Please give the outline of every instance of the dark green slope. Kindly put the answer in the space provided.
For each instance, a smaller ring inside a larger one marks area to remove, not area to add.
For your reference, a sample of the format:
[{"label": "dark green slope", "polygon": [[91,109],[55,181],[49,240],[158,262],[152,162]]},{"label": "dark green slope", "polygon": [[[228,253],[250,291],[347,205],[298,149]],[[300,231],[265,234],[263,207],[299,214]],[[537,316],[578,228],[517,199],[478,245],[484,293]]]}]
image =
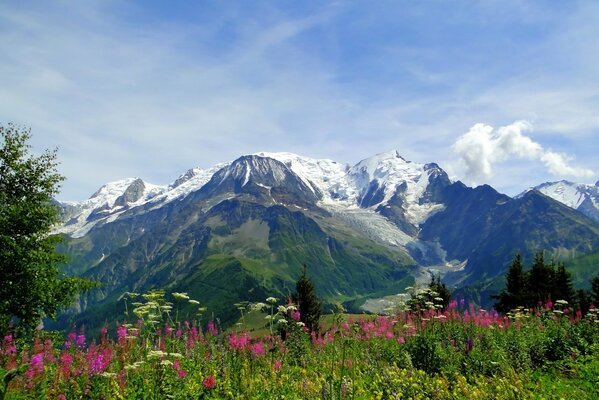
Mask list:
[{"label": "dark green slope", "polygon": [[[163,288],[169,291],[187,291],[209,308],[225,324],[238,317],[232,304],[245,300],[256,301],[271,295],[281,298],[289,295],[304,263],[308,265],[311,277],[315,281],[318,294],[326,299],[349,299],[389,288],[407,275],[406,267],[411,261],[404,253],[389,250],[354,232],[347,236],[342,231],[323,230],[315,218],[325,225],[329,214],[315,209],[309,214],[278,205],[266,206],[245,200],[231,199],[220,202],[206,212],[201,200],[183,207],[179,204],[145,213],[143,231],[134,230],[134,221],[122,220],[94,228],[85,238],[67,239],[63,246],[72,256],[71,269],[102,283],[103,287],[84,297],[81,302],[88,308],[78,317],[78,321],[93,325],[108,320],[118,312],[114,302],[126,291],[142,292],[155,288]],[[104,249],[105,257],[94,261]],[[96,253],[90,257],[90,249]]]},{"label": "dark green slope", "polygon": [[489,186],[485,185],[474,188],[469,188],[459,181],[443,189],[440,196],[445,206],[444,210],[431,216],[421,228],[420,236],[423,240],[430,241],[438,240],[446,251],[449,259],[467,260],[484,239],[489,236],[498,224],[505,220],[511,200],[508,196],[499,193]]},{"label": "dark green slope", "polygon": [[599,226],[587,217],[580,213],[536,191],[531,191],[521,198],[512,201],[504,218],[486,238],[477,247],[469,259],[467,268],[472,275],[466,282],[484,279],[504,274],[507,266],[516,252],[521,252],[526,259],[532,258],[533,254],[539,250],[545,250],[553,256],[562,259],[569,259],[576,256],[589,253],[599,248]]},{"label": "dark green slope", "polygon": [[438,240],[451,258],[467,262],[466,270],[448,275],[448,281],[458,282],[462,285],[470,285],[484,282],[504,274],[515,253],[520,252],[527,259],[540,249],[561,258],[570,258],[595,251],[599,248],[599,225],[582,214],[536,191],[530,191],[521,198],[513,199],[499,193],[489,186],[482,186],[472,189],[458,182],[446,188],[442,195],[446,206],[444,210],[430,217],[422,228],[420,237],[426,240]]},{"label": "dark green slope", "polygon": [[594,252],[594,253],[581,256],[565,261],[565,266],[572,275],[572,280],[574,285],[579,288],[590,289],[590,280],[599,275],[599,252]]}]

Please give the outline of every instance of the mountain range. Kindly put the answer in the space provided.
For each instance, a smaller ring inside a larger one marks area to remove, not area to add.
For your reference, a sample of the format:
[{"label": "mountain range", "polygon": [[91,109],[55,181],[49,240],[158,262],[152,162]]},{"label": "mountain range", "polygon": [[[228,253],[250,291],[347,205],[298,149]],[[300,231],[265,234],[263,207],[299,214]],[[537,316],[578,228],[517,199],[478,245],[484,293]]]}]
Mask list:
[{"label": "mountain range", "polygon": [[142,292],[153,288],[189,292],[227,325],[237,318],[234,304],[243,301],[263,301],[267,296],[288,297],[304,263],[316,285],[317,293],[328,303],[340,302],[357,309],[368,299],[397,293],[415,283],[426,284],[432,274],[440,274],[451,287],[478,287],[485,291],[496,286],[516,251],[528,258],[540,248],[567,260],[599,251],[598,186],[576,184],[564,181],[542,184],[511,199],[487,185],[471,188],[458,181],[454,183],[436,163],[420,164],[405,160],[396,150],[364,159],[353,166],[286,153],[256,153],[206,169],[192,168],[168,186],[152,185],[136,177],[106,184],[85,201],[59,203],[64,221],[54,232],[65,236],[59,250],[68,255],[67,273],[85,276],[101,282],[102,287],[82,297],[76,310],[64,317],[81,324],[96,325],[123,308],[119,300],[125,291]]}]

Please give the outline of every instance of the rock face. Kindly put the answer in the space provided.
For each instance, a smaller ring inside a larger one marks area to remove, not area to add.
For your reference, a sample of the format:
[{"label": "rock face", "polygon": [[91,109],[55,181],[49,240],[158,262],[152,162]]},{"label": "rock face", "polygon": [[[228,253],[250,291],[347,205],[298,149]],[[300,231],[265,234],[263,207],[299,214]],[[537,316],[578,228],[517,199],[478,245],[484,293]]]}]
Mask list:
[{"label": "rock face", "polygon": [[145,190],[145,185],[142,179],[137,178],[125,189],[124,193],[115,200],[114,205],[115,206],[127,207],[129,204],[134,203],[138,201],[143,197]]},{"label": "rock face", "polygon": [[460,182],[452,182],[436,163],[420,164],[404,160],[396,150],[368,158],[351,167],[329,160],[317,160],[288,153],[262,153],[244,156],[208,169],[192,168],[168,186],[158,186],[133,178],[106,184],[88,200],[61,204],[65,222],[55,230],[67,236],[60,249],[70,257],[69,272],[89,277],[103,283],[102,288],[82,298],[78,322],[88,324],[103,323],[124,291],[144,291],[156,287],[193,294],[225,322],[233,320],[238,313],[232,305],[240,301],[262,301],[267,296],[286,297],[305,263],[319,293],[325,299],[360,299],[400,292],[415,281],[425,283],[430,273],[445,275],[448,281],[462,285],[483,285],[502,275],[517,250],[527,257],[540,248],[567,256],[595,252],[599,247],[599,226],[590,212],[597,205],[593,193],[568,207],[541,191],[532,191],[513,199],[486,185],[470,188]]}]

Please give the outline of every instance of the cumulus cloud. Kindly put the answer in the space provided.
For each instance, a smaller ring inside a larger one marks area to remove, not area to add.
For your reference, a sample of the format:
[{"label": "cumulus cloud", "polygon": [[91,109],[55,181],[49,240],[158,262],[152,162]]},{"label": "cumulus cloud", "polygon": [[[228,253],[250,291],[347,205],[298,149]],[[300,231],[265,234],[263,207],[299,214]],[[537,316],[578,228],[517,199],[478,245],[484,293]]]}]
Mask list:
[{"label": "cumulus cloud", "polygon": [[564,154],[545,149],[541,145],[524,134],[531,131],[533,127],[529,121],[517,121],[512,124],[495,129],[488,125],[480,123],[475,124],[468,132],[459,137],[452,147],[459,157],[468,178],[477,181],[490,178],[493,174],[493,166],[498,163],[512,159],[522,159],[537,160],[544,164],[549,172],[557,177],[591,178],[595,173],[589,169],[571,166],[572,157]]}]

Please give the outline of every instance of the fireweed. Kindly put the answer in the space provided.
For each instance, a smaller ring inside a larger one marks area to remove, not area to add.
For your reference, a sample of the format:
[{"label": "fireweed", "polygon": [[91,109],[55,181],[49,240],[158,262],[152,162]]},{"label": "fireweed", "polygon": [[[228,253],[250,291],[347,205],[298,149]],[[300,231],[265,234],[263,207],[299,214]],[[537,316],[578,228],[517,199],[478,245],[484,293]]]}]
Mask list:
[{"label": "fireweed", "polygon": [[329,399],[426,398],[436,399],[597,398],[599,393],[594,380],[599,371],[599,324],[596,309],[583,316],[560,302],[533,309],[517,309],[506,315],[465,306],[458,301],[450,302],[447,309],[432,307],[399,311],[389,316],[363,316],[352,320],[339,313],[333,326],[319,335],[308,332],[298,324],[293,305],[267,301],[254,309],[264,309],[272,317],[265,321],[267,336],[253,337],[250,331],[218,332],[214,323],[199,324],[170,318],[170,311],[161,296],[150,296],[133,306],[141,321],[119,324],[111,336],[105,330],[97,340],[75,331],[67,335],[66,341],[50,341],[41,331],[32,343],[18,344],[11,335],[5,335],[0,343],[0,374],[11,377],[6,393],[6,399],[138,398],[143,399],[188,398],[216,399],[273,398],[300,399],[323,398]]}]

